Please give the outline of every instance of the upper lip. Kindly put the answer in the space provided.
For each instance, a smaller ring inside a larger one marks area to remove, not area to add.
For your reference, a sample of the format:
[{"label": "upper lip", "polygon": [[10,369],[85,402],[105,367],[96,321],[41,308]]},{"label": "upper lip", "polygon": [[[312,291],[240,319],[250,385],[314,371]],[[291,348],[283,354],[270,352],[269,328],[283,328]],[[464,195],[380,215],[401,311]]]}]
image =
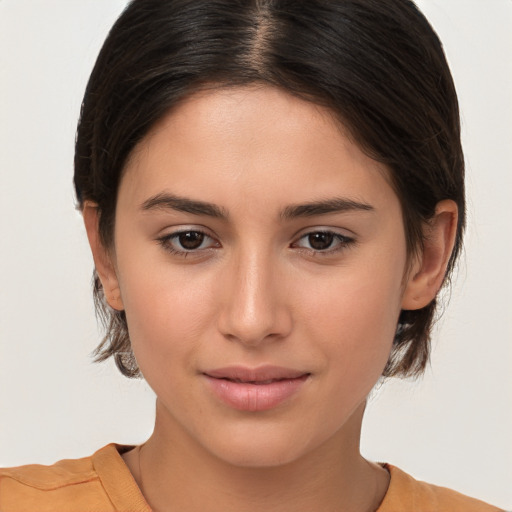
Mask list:
[{"label": "upper lip", "polygon": [[253,368],[241,366],[231,366],[209,370],[202,372],[207,376],[219,379],[224,379],[242,382],[259,382],[292,379],[307,376],[309,372],[283,367],[270,365]]}]

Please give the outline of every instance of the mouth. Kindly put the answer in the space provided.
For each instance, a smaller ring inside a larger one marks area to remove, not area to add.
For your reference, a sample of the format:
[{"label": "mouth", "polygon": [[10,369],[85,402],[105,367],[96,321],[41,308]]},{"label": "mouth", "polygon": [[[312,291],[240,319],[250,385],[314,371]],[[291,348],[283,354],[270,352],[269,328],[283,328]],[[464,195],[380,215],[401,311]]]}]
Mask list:
[{"label": "mouth", "polygon": [[256,368],[250,368],[239,366],[233,366],[205,371],[204,374],[212,378],[228,380],[234,382],[259,385],[270,384],[276,381],[295,379],[300,378],[306,375],[311,375],[307,372],[278,366],[267,365]]},{"label": "mouth", "polygon": [[231,366],[207,371],[203,373],[213,394],[226,405],[237,410],[254,412],[272,409],[286,402],[299,392],[311,375],[310,373],[276,366],[264,366],[257,368],[249,368],[238,366]]},{"label": "mouth", "polygon": [[260,381],[254,380],[230,379],[232,378],[221,378],[222,380],[226,380],[232,382],[242,384],[261,385],[265,385],[274,383],[275,382],[279,382],[285,380],[290,380],[288,379],[269,379]]}]

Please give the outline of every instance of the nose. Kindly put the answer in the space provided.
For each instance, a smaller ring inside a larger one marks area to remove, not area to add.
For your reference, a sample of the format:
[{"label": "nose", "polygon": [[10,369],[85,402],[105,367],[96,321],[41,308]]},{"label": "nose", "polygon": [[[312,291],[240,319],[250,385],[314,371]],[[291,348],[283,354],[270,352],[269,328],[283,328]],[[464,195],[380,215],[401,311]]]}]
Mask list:
[{"label": "nose", "polygon": [[269,254],[263,254],[255,250],[248,250],[243,253],[233,257],[233,261],[229,265],[224,274],[224,278],[219,284],[222,289],[221,310],[218,318],[220,331],[228,339],[239,342],[247,346],[259,346],[261,343],[285,338],[290,332],[292,328],[292,317],[289,305],[289,299],[275,259]]}]

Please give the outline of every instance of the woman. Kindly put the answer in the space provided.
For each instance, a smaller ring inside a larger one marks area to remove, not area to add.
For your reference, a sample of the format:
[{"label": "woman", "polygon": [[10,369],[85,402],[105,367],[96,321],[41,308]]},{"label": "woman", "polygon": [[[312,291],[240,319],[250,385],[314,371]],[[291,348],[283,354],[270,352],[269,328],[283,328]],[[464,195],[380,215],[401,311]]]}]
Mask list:
[{"label": "woman", "polygon": [[450,491],[417,482],[392,466],[369,463],[359,453],[360,430],[367,395],[381,376],[420,375],[427,362],[436,295],[450,273],[460,251],[464,220],[464,179],[457,101],[451,78],[438,38],[412,3],[401,0],[385,2],[171,2],[134,0],[113,28],[98,59],[85,94],[75,153],[75,185],[96,265],[95,296],[108,330],[98,352],[99,361],[112,356],[125,376],[143,375],[158,396],[155,431],[147,442],[135,448],[110,445],[89,458],[62,462],[48,469],[30,467],[5,470],[0,481],[0,504],[8,511],[37,506],[37,510],[183,510],[268,508],[287,510],[498,510]]}]

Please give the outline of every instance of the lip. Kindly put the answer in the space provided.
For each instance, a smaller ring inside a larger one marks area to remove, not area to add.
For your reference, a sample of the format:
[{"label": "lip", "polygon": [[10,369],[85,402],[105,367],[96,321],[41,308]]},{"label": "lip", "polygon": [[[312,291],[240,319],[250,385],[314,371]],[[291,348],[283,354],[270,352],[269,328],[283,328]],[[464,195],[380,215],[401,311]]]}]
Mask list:
[{"label": "lip", "polygon": [[240,366],[232,366],[210,370],[203,372],[211,390],[223,403],[237,410],[254,412],[268,410],[276,407],[289,399],[299,391],[310,376],[311,373],[283,367],[267,365],[255,368],[251,368]]}]

